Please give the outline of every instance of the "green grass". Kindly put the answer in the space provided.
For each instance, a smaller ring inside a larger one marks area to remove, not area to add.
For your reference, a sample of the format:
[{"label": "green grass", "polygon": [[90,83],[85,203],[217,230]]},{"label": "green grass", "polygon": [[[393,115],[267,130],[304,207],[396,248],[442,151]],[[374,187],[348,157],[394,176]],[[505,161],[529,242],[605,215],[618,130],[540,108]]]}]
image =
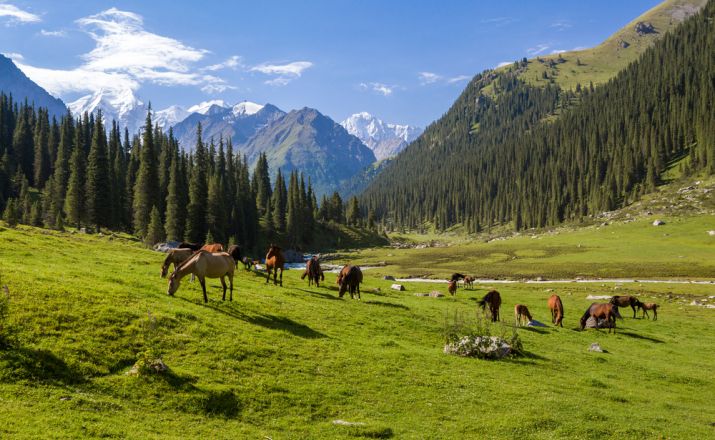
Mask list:
[{"label": "green grass", "polygon": [[[442,353],[444,321],[456,313],[472,314],[484,290],[459,291],[456,298],[424,298],[413,294],[447,287],[408,283],[406,292],[389,291],[389,284],[367,271],[363,293],[380,287],[380,293],[364,293],[362,301],[340,300],[332,287],[333,275],[326,276],[330,287],[310,288],[298,278],[300,271],[286,271],[283,288],[266,286],[261,275],[238,271],[233,303],[220,301],[219,282],[210,280],[209,305],[203,305],[198,284],[184,282],[174,298],[166,296],[166,282],[158,277],[162,256],[124,238],[59,233],[24,227],[0,230],[0,275],[10,291],[10,323],[13,329],[0,350],[0,437],[7,438],[343,438],[706,438],[714,435],[713,371],[715,360],[709,353],[715,341],[715,310],[687,305],[693,297],[715,295],[713,285],[495,285],[502,292],[504,321],[511,322],[511,309],[516,302],[528,305],[536,319],[548,322],[545,302],[552,288],[562,296],[566,310],[565,329],[519,330],[528,356],[495,362],[453,357]],[[658,322],[626,318],[614,336],[598,331],[574,332],[579,314],[588,306],[587,294],[607,294],[632,293],[663,304]],[[160,377],[131,377],[126,374],[142,347],[142,325],[149,310],[157,319],[165,361],[172,372]],[[526,239],[520,253],[525,258],[539,258],[538,240]],[[586,351],[591,342],[599,342],[609,353],[597,354]],[[335,419],[365,423],[361,426],[334,426]],[[688,233],[683,231],[682,243],[688,243]]]}]

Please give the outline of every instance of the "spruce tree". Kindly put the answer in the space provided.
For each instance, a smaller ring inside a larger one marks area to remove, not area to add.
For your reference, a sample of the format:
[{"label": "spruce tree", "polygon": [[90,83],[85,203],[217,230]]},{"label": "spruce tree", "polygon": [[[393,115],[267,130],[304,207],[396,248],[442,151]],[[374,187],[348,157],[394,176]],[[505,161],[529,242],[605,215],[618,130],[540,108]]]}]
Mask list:
[{"label": "spruce tree", "polygon": [[207,230],[206,223],[206,209],[208,192],[207,181],[209,161],[208,160],[208,155],[201,138],[203,136],[200,122],[197,127],[197,141],[194,156],[194,164],[192,169],[191,178],[189,185],[189,200],[185,232],[185,236],[188,241],[196,242],[200,242],[205,239]]},{"label": "spruce tree", "polygon": [[181,194],[184,190],[181,183],[182,177],[180,174],[180,161],[178,152],[174,152],[170,168],[168,188],[168,192],[166,201],[165,228],[166,236],[168,240],[179,241],[183,239],[186,219],[186,207],[182,200]]},{"label": "spruce tree", "polygon": [[147,228],[147,233],[144,240],[145,244],[150,246],[162,241],[164,237],[164,229],[161,222],[161,216],[156,206],[153,206],[150,215],[150,221]]},{"label": "spruce tree", "polygon": [[[84,151],[80,147],[75,147],[72,152],[69,162],[69,176],[64,208],[65,213],[69,223],[79,228],[84,219],[85,213],[85,187],[85,170]],[[81,131],[81,126],[78,126],[78,131]]]},{"label": "spruce tree", "polygon": [[223,187],[221,178],[217,172],[209,179],[207,209],[206,212],[206,221],[207,229],[216,242],[225,243],[225,209],[223,205]]},{"label": "spruce tree", "polygon": [[157,170],[151,113],[151,109],[148,110],[143,132],[141,149],[133,197],[133,225],[135,233],[141,237],[146,235],[152,207],[157,206],[158,185]]},{"label": "spruce tree", "polygon": [[286,231],[286,220],[287,198],[287,190],[279,167],[276,177],[275,186],[272,196],[272,207],[273,211],[272,216],[273,223],[277,231],[282,232]]},{"label": "spruce tree", "polygon": [[107,146],[106,135],[102,119],[101,109],[97,115],[88,158],[86,172],[86,191],[85,196],[86,204],[87,218],[90,223],[95,225],[98,233],[101,227],[110,225],[111,217],[111,196],[110,169],[107,154]]},{"label": "spruce tree", "polygon": [[34,173],[33,178],[34,186],[38,188],[43,187],[50,174],[49,129],[49,122],[46,110],[40,109],[38,112],[35,128],[34,149],[34,161],[33,165]]}]

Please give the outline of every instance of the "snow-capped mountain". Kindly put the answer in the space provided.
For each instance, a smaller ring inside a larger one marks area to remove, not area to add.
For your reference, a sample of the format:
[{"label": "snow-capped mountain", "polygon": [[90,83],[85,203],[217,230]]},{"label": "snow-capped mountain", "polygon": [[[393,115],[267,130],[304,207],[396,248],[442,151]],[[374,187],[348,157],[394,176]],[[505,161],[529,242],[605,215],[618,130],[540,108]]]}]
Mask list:
[{"label": "snow-capped mountain", "polygon": [[77,116],[86,113],[95,113],[101,109],[104,122],[108,127],[112,120],[116,120],[122,129],[126,127],[130,133],[137,133],[144,124],[147,113],[147,106],[139,99],[129,89],[121,91],[104,89],[103,88],[91,95],[84,96],[73,102],[68,104],[68,106],[72,113]]},{"label": "snow-capped mountain", "polygon": [[[218,99],[214,100],[205,101],[195,105],[191,106],[188,110],[188,114],[198,113],[204,115],[208,114],[212,109],[213,107],[217,107],[221,109],[226,109],[232,107],[222,100]],[[214,109],[215,111],[219,109]]]},{"label": "snow-capped mountain", "polygon": [[394,157],[421,134],[423,130],[422,128],[405,125],[386,123],[367,112],[361,112],[352,115],[340,123],[350,134],[357,137],[365,143],[374,153],[378,160]]},{"label": "snow-capped mountain", "polygon": [[176,105],[174,105],[162,110],[154,112],[153,117],[153,122],[162,128],[167,130],[171,127],[187,118],[191,113],[183,107]]}]

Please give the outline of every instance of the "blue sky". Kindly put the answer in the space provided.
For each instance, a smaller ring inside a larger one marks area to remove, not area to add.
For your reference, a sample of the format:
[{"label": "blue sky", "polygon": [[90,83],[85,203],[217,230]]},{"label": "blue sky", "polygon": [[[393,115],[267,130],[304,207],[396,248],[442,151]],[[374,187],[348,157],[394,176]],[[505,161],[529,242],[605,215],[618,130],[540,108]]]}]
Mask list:
[{"label": "blue sky", "polygon": [[174,104],[188,106],[210,99],[223,99],[230,103],[246,100],[274,104],[285,110],[310,106],[339,121],[355,112],[367,111],[387,121],[425,126],[443,114],[474,74],[503,62],[563,50],[596,45],[632,19],[660,2],[653,0],[548,1],[451,2],[379,1],[164,1],[121,1],[108,3],[70,0],[24,1],[0,0],[0,52],[11,55],[31,78],[68,102],[101,87],[131,91],[158,110]]}]

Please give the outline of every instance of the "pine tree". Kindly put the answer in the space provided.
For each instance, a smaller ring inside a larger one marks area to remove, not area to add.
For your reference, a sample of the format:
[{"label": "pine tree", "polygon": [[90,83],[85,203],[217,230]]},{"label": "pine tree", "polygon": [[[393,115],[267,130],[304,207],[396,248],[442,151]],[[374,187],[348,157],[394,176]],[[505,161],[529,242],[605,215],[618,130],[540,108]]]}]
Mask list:
[{"label": "pine tree", "polygon": [[349,225],[356,226],[359,224],[360,215],[360,211],[358,202],[357,197],[353,196],[350,200],[348,204],[347,211],[347,222]]},{"label": "pine tree", "polygon": [[140,236],[146,236],[148,224],[150,220],[151,209],[157,204],[158,187],[157,168],[155,157],[155,148],[153,134],[153,129],[151,115],[151,109],[148,110],[143,133],[139,164],[136,179],[134,186],[133,205],[133,225],[135,233]]},{"label": "pine tree", "polygon": [[259,216],[265,216],[266,210],[270,208],[271,190],[267,158],[264,152],[259,157],[254,171],[252,184],[254,192],[256,196],[256,203]]},{"label": "pine tree", "polygon": [[180,161],[178,153],[175,151],[171,162],[169,178],[168,191],[166,202],[165,229],[167,240],[179,241],[183,238],[186,219],[186,207],[182,200],[181,193],[185,190],[182,186],[182,177],[180,174]]},{"label": "pine tree", "polygon": [[150,215],[150,221],[147,228],[147,233],[144,242],[148,245],[152,245],[162,241],[164,237],[164,229],[161,222],[161,217],[159,211],[156,206],[153,206]]},{"label": "pine tree", "polygon": [[[85,200],[84,196],[85,174],[85,170],[84,151],[80,147],[75,147],[72,152],[69,163],[69,176],[64,209],[66,215],[69,222],[79,228],[84,220],[85,214]],[[81,126],[78,126],[78,131],[81,131]]]},{"label": "pine tree", "polygon": [[208,155],[201,138],[202,134],[201,124],[199,123],[197,127],[197,142],[194,154],[194,164],[192,170],[191,179],[189,185],[189,201],[185,234],[187,240],[194,242],[201,242],[205,238],[207,230],[206,223],[206,210],[208,191],[207,183],[208,169],[209,164],[208,159]]},{"label": "pine tree", "polygon": [[18,224],[19,220],[17,202],[15,198],[11,198],[6,201],[5,209],[3,215],[3,219],[9,227],[14,227]]},{"label": "pine tree", "polygon": [[47,111],[40,108],[35,126],[34,153],[34,164],[33,162],[34,173],[33,178],[34,186],[39,188],[43,187],[50,174],[51,169],[50,164],[49,139],[49,123]]},{"label": "pine tree", "polygon": [[88,221],[96,226],[98,232],[102,226],[110,226],[111,216],[111,194],[110,171],[109,162],[107,156],[107,146],[106,135],[102,121],[102,114],[100,109],[97,115],[88,158],[86,172],[86,191],[85,195],[87,216]]},{"label": "pine tree", "polygon": [[286,228],[287,191],[280,168],[279,168],[276,176],[275,187],[272,196],[272,210],[273,208],[272,218],[275,229],[280,232],[284,232]]},{"label": "pine tree", "polygon": [[15,156],[14,163],[19,166],[25,176],[29,178],[34,178],[33,169],[34,143],[32,133],[32,129],[29,121],[30,117],[28,107],[23,106],[20,111],[19,117],[13,134],[12,147]]},{"label": "pine tree", "polygon": [[225,243],[225,212],[223,204],[223,187],[222,180],[217,172],[210,179],[208,189],[208,196],[206,216],[206,223],[208,231],[217,242]]}]

